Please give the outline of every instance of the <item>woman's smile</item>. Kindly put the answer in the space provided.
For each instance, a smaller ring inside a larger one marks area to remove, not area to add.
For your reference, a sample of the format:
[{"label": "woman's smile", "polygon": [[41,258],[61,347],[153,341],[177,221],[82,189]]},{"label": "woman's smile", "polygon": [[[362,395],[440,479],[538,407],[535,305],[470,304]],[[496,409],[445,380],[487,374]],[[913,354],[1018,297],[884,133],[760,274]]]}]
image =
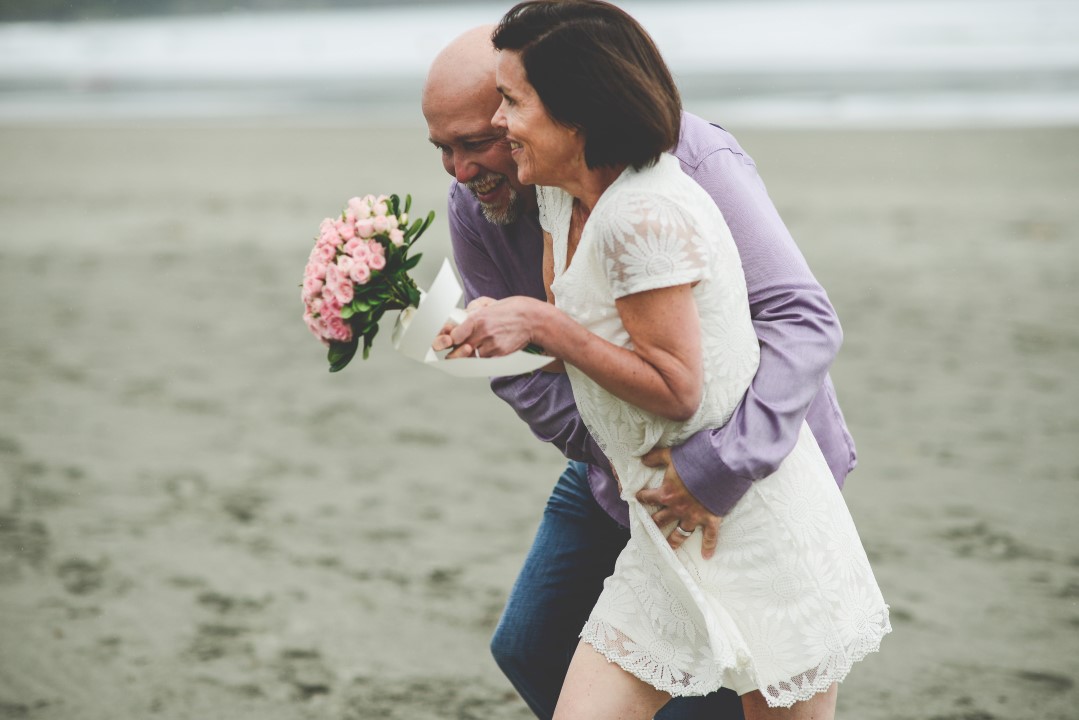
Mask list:
[{"label": "woman's smile", "polygon": [[561,185],[581,167],[584,139],[573,129],[559,123],[552,118],[528,79],[518,53],[513,51],[499,52],[496,62],[496,81],[504,99],[492,120],[493,126],[505,129],[511,157],[517,165],[519,183],[528,184]]}]

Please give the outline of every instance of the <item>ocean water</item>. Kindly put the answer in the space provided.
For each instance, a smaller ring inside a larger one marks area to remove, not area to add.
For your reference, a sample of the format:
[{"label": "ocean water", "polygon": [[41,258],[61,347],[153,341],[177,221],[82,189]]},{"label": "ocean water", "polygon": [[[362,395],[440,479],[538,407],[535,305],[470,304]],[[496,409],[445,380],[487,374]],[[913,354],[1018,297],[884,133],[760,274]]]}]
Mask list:
[{"label": "ocean water", "polygon": [[[652,33],[677,77],[688,109],[729,124],[773,126],[911,126],[1079,124],[1079,2],[1068,0],[749,0],[720,2],[652,1],[622,3]],[[0,122],[53,122],[69,120],[277,118],[295,122],[364,124],[423,123],[417,104],[426,68],[438,50],[465,28],[496,20],[512,3],[477,3],[332,11],[217,15],[68,23],[0,23]]]}]

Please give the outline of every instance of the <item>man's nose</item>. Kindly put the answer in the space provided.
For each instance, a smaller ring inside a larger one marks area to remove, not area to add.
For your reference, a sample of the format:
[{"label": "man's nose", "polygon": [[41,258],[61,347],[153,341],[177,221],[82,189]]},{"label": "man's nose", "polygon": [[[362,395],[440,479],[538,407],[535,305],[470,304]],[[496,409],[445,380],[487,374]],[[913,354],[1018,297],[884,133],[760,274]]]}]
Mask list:
[{"label": "man's nose", "polygon": [[476,177],[479,171],[478,165],[469,157],[465,154],[461,153],[455,153],[453,161],[453,174],[456,180],[461,183],[467,183]]}]

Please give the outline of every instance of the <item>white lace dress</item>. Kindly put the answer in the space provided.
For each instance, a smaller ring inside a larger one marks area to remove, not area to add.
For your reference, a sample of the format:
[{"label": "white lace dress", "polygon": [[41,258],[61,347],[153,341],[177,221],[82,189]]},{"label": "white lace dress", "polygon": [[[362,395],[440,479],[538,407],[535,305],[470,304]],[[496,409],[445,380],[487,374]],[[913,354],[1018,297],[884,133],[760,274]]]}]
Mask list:
[{"label": "white lace dress", "polygon": [[875,651],[890,628],[887,609],[843,499],[810,430],[804,424],[797,446],[773,476],[757,481],[722,523],[717,550],[712,560],[702,560],[700,529],[675,552],[649,517],[655,509],[635,501],[636,491],[659,484],[663,472],[642,466],[638,458],[656,446],[678,445],[699,429],[724,425],[747,389],[759,363],[759,345],[751,323],[745,281],[737,250],[722,216],[708,195],[681,171],[676,159],[665,154],[657,165],[638,172],[628,168],[603,195],[592,212],[568,270],[565,263],[572,198],[558,188],[538,188],[541,225],[553,238],[555,276],[552,287],[556,305],[591,331],[619,346],[633,347],[615,306],[616,298],[643,291],[699,281],[693,291],[700,316],[704,362],[703,401],[689,422],[669,421],[616,398],[572,366],[566,365],[580,414],[619,474],[625,499],[630,505],[631,537],[580,636],[631,674],[674,696],[706,694],[724,686],[742,694],[758,688],[771,706],[790,706],[842,680],[854,662]]}]

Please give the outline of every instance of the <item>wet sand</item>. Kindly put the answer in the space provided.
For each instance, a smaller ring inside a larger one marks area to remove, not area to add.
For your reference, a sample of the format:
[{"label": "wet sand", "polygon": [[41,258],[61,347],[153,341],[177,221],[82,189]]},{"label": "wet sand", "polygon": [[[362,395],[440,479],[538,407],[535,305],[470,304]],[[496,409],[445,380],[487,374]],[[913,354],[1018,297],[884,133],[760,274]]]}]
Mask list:
[{"label": "wet sand", "polygon": [[[416,208],[438,210],[417,279],[428,282],[448,251],[443,172],[422,128],[347,130],[248,125],[158,126],[0,128],[0,696],[0,719],[530,718],[488,655],[486,644],[563,461],[553,448],[541,445],[481,381],[455,380],[402,360],[380,335],[370,360],[330,376],[320,348],[301,323],[298,281],[317,223],[355,193],[412,192]],[[755,158],[773,198],[841,315],[847,339],[832,373],[861,455],[845,493],[893,613],[894,634],[841,686],[840,715],[847,718],[965,720],[1074,718],[1079,672],[1079,381],[1079,129],[870,132],[732,131]]]}]

